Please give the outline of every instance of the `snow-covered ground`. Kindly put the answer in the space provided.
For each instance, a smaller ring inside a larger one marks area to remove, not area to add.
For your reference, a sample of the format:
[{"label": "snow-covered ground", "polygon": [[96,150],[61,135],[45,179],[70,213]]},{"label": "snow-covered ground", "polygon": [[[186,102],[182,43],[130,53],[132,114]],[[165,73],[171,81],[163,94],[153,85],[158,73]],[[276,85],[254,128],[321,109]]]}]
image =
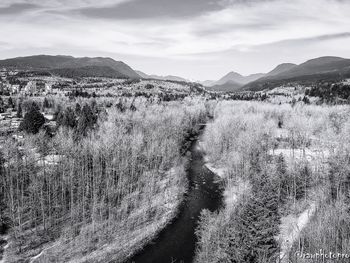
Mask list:
[{"label": "snow-covered ground", "polygon": [[280,228],[280,233],[277,239],[280,244],[281,251],[280,252],[280,257],[278,262],[285,263],[289,263],[289,253],[294,243],[299,237],[302,230],[306,227],[309,222],[311,218],[315,213],[316,209],[316,203],[311,203],[308,208],[298,215],[293,215],[291,214],[282,218]]},{"label": "snow-covered ground", "polygon": [[1,239],[6,241],[8,242],[4,247],[3,248],[3,252],[1,260],[0,258],[0,263],[5,263],[6,261],[5,262],[6,258],[6,250],[9,246],[10,244],[8,241],[9,240],[9,236],[1,236]]},{"label": "snow-covered ground", "polygon": [[[233,182],[231,181],[233,180],[227,180],[227,185],[223,194],[227,213],[229,215],[233,208],[234,209],[238,201],[243,195],[249,191],[249,184],[238,178],[237,177],[237,181]],[[218,176],[223,179],[227,179],[228,177],[228,169],[225,167],[212,163],[209,162],[209,158],[205,155],[204,154],[205,165],[209,170]]]}]

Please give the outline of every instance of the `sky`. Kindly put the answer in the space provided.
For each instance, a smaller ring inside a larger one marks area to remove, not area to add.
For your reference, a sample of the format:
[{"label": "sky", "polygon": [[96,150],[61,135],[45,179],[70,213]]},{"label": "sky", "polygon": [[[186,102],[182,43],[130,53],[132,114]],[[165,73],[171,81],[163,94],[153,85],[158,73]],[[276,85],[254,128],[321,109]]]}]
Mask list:
[{"label": "sky", "polygon": [[0,59],[37,54],[110,57],[125,62],[133,68],[149,74],[168,75],[175,75],[194,80],[216,80],[231,71],[235,71],[245,75],[270,71],[280,63],[289,62],[300,64],[306,60],[322,56],[338,56],[350,58],[350,1],[345,0],[171,0],[0,0]]}]

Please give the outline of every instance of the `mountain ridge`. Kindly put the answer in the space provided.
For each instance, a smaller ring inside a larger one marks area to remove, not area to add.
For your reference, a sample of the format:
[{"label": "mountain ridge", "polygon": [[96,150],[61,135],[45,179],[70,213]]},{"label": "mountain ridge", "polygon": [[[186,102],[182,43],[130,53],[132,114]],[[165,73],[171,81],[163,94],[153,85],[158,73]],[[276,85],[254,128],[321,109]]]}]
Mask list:
[{"label": "mountain ridge", "polygon": [[128,65],[121,61],[117,61],[111,58],[107,57],[77,57],[62,55],[58,55],[54,56],[50,55],[32,55],[34,56],[29,56],[12,58],[0,60],[0,67],[7,67],[19,69],[24,70],[47,70],[52,73],[59,72],[63,69],[66,71],[72,70],[73,73],[78,68],[83,69],[87,67],[93,67],[100,72],[103,77],[103,70],[110,72],[106,75],[113,75],[112,71],[116,71],[114,75],[127,78],[140,78],[140,76]]},{"label": "mountain ridge", "polygon": [[168,80],[173,81],[189,82],[190,81],[186,79],[178,76],[170,75],[162,76],[151,74],[153,75],[149,75],[141,71],[137,70],[135,72],[140,76],[143,78],[148,79]]},{"label": "mountain ridge", "polygon": [[239,91],[257,91],[269,88],[272,88],[289,83],[310,83],[321,80],[336,80],[348,77],[350,77],[350,59],[347,59],[339,57],[328,56],[324,56],[308,60],[305,62],[298,65],[292,66],[288,69],[280,72],[277,74],[269,75],[247,84],[242,87]]},{"label": "mountain ridge", "polygon": [[264,76],[266,74],[262,73],[257,73],[244,76],[234,71],[232,71],[228,73],[220,79],[211,84],[211,86],[223,85],[224,84],[230,81],[233,81],[242,85],[242,86],[250,82],[260,78]]}]

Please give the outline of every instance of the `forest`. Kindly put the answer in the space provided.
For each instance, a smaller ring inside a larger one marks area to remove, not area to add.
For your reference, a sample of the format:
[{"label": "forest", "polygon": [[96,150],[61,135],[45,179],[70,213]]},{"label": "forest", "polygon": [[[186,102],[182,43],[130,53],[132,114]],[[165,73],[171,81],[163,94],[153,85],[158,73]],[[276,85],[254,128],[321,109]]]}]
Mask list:
[{"label": "forest", "polygon": [[207,154],[208,166],[220,173],[225,183],[225,208],[215,213],[203,211],[200,226],[197,232],[199,239],[198,251],[195,262],[306,262],[295,256],[297,252],[318,253],[321,249],[327,252],[350,254],[349,206],[350,158],[349,137],[350,131],[349,108],[345,106],[320,106],[299,104],[294,107],[288,104],[278,105],[256,102],[220,102],[215,109],[214,121],[207,126],[202,143],[204,149]]},{"label": "forest", "polygon": [[[198,131],[197,123],[204,122],[207,115],[204,101],[200,99],[187,99],[182,101],[159,104],[141,100],[122,99],[113,103],[106,100],[90,100],[82,99],[78,103],[65,99],[61,100],[54,99],[41,101],[30,100],[21,102],[24,118],[20,128],[28,133],[23,141],[16,143],[10,137],[1,148],[0,191],[2,199],[1,208],[1,223],[11,226],[11,239],[8,262],[24,262],[40,254],[40,262],[106,262],[110,259],[125,260],[139,249],[173,218],[187,188],[187,180],[185,175],[187,138]],[[39,109],[52,112],[59,128],[55,131],[43,129],[43,117]]]},{"label": "forest", "polygon": [[[206,167],[219,176],[223,189],[223,206],[216,211],[203,210],[196,228],[197,242],[194,263],[231,263],[303,262],[296,255],[301,252],[316,253],[320,250],[350,254],[350,143],[350,108],[346,105],[311,105],[301,102],[281,104],[274,104],[261,101],[233,101],[193,96],[171,101],[137,97],[112,98],[104,97],[89,98],[52,96],[43,98],[37,97],[9,101],[19,117],[23,117],[17,137],[7,137],[0,149],[0,230],[10,229],[5,262],[126,262],[147,245],[181,213],[181,204],[186,201],[186,193],[190,188],[188,178],[189,147],[194,136],[202,132],[199,144],[206,161]],[[56,126],[48,125],[47,115],[52,115]],[[205,122],[206,126],[203,131],[198,130]]]}]

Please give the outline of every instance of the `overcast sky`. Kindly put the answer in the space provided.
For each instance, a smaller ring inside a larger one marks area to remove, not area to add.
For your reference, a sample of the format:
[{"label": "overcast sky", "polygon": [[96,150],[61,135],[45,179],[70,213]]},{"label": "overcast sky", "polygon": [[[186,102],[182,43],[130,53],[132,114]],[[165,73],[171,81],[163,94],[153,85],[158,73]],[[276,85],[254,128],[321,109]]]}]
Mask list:
[{"label": "overcast sky", "polygon": [[311,58],[328,55],[350,57],[350,1],[345,0],[168,0],[0,0],[0,58],[5,58],[38,54],[57,54],[79,56],[108,56],[125,62],[135,69],[141,70],[149,74],[170,75],[177,75],[196,80],[218,79],[230,71],[236,71],[242,74],[248,74],[269,71],[278,64],[284,62],[300,63]]}]

